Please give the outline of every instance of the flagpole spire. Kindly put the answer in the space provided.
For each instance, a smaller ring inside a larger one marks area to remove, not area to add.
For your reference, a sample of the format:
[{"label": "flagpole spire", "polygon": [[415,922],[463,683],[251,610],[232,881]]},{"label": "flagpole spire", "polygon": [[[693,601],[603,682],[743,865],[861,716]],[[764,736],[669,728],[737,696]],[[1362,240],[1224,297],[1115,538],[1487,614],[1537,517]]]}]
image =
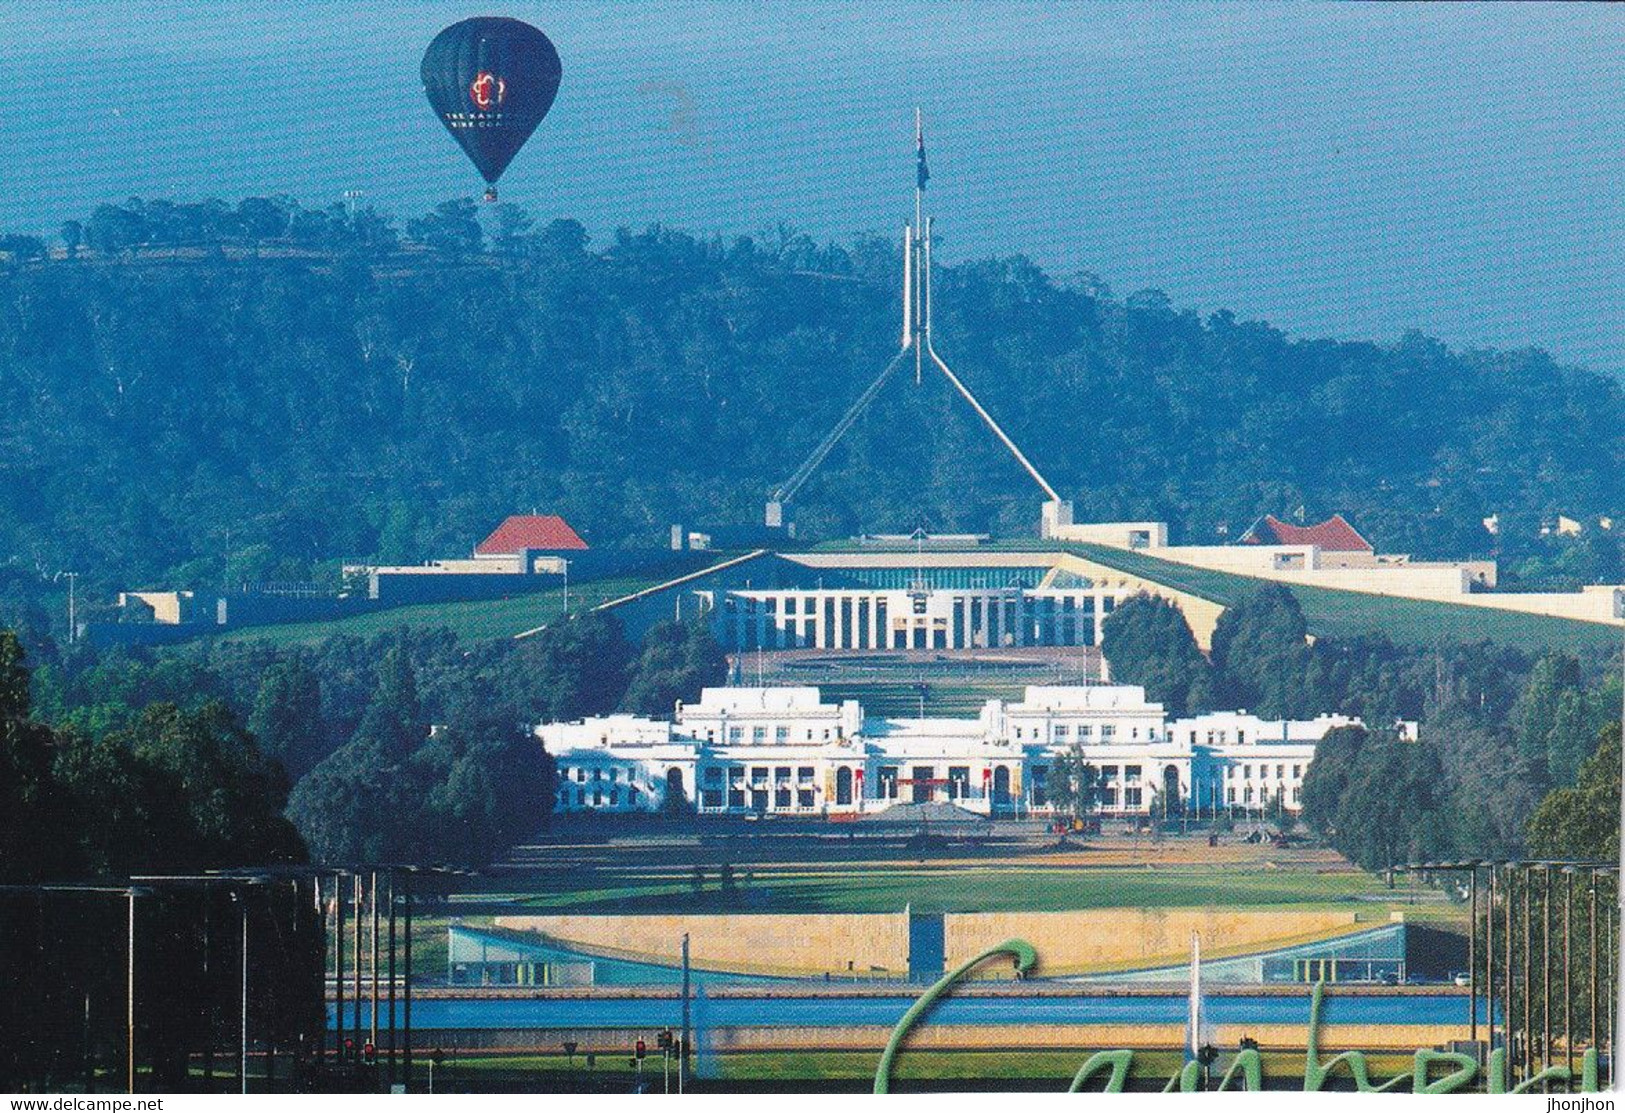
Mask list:
[{"label": "flagpole spire", "polygon": [[917,106],[915,112],[916,136],[916,167],[915,218],[912,237],[906,248],[908,256],[913,265],[913,285],[908,295],[912,298],[915,333],[916,386],[922,383],[926,344],[920,336],[929,330],[929,303],[928,298],[929,268],[929,230],[923,216],[923,195],[929,175],[923,138],[923,122],[921,109]]},{"label": "flagpole spire", "polygon": [[921,109],[917,106],[915,112],[916,134],[917,176],[915,195],[915,219],[914,226],[917,232],[922,228],[922,203],[924,186],[927,178],[923,138],[923,125]]},{"label": "flagpole spire", "polygon": [[903,365],[913,347],[916,383],[922,385],[924,368],[928,363],[939,371],[1050,500],[1045,507],[1056,506],[1055,519],[1070,522],[1070,504],[1066,504],[934,348],[932,332],[931,249],[934,221],[924,213],[924,197],[929,177],[923,133],[923,112],[915,107],[916,173],[914,222],[904,227],[903,306],[900,348],[875,379],[789,479],[772,489],[765,507],[764,520],[771,527],[788,526],[785,508],[839,441],[868,408],[893,373]]}]

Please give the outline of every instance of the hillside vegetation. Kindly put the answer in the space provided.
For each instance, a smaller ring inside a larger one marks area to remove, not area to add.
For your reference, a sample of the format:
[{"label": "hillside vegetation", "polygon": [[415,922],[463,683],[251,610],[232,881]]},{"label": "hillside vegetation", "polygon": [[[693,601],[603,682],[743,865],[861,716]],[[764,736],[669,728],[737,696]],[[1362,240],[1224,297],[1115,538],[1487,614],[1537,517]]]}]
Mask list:
[{"label": "hillside vegetation", "polygon": [[[0,560],[30,571],[75,568],[95,593],[126,585],[210,586],[328,574],[340,558],[410,561],[462,552],[505,513],[537,507],[566,514],[594,544],[661,543],[668,523],[756,522],[766,492],[801,460],[896,348],[899,253],[882,239],[822,247],[801,236],[702,240],[659,226],[595,245],[569,220],[534,228],[522,212],[451,203],[400,231],[373,212],[311,211],[253,198],[236,206],[128,202],[63,230],[73,257],[41,258],[42,245],[12,236],[0,262]],[[1543,580],[1575,582],[1618,574],[1618,544],[1605,534],[1543,548],[1538,522],[1553,515],[1625,517],[1625,400],[1617,378],[1558,365],[1542,352],[1455,351],[1417,334],[1388,345],[1291,339],[1267,324],[1181,310],[1154,290],[1117,298],[1090,280],[1060,281],[1018,256],[943,267],[936,277],[938,347],[1085,518],[1166,518],[1182,540],[1233,538],[1261,513],[1344,511],[1385,550],[1459,556],[1489,553],[1495,542],[1480,520],[1500,515],[1503,560]],[[802,493],[797,513],[803,537],[915,528],[1032,533],[1039,494],[937,376],[918,388],[899,376]]]}]

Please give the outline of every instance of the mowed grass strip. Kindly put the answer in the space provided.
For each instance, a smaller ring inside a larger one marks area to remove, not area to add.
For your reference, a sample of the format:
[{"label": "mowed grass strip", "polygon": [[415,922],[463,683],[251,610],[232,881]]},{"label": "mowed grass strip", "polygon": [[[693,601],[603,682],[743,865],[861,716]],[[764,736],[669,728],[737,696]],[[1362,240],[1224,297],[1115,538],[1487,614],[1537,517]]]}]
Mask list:
[{"label": "mowed grass strip", "polygon": [[[1060,1048],[1039,1050],[906,1050],[894,1060],[893,1082],[964,1081],[1050,1082],[1057,1092],[1064,1091],[1078,1069],[1098,1048]],[[810,1050],[729,1052],[701,1057],[713,1079],[698,1079],[695,1091],[758,1083],[776,1086],[790,1080],[806,1083],[851,1083],[872,1080],[878,1064],[879,1052]],[[450,1054],[441,1065],[442,1080],[466,1079],[477,1087],[480,1080],[536,1074],[565,1090],[594,1082],[621,1081],[630,1087],[637,1075],[627,1068],[628,1047],[612,1046],[579,1049],[573,1058],[560,1054],[510,1055]],[[1135,1050],[1130,1073],[1131,1091],[1159,1090],[1184,1067],[1184,1055],[1179,1050]],[[1304,1063],[1302,1051],[1265,1051],[1266,1088],[1300,1088]],[[1365,1057],[1376,1080],[1411,1072],[1413,1057],[1391,1053],[1373,1053]],[[659,1058],[649,1058],[644,1065],[644,1080],[658,1090],[664,1085]],[[584,1066],[588,1049],[599,1057],[591,1073]],[[1220,1074],[1231,1063],[1228,1053],[1218,1066]],[[1105,1074],[1097,1076],[1090,1088],[1099,1089]]]},{"label": "mowed grass strip", "polygon": [[[259,642],[274,645],[312,644],[340,635],[367,639],[405,628],[446,629],[462,640],[490,640],[506,638],[558,619],[563,611],[563,587],[499,599],[411,605],[326,621],[250,627],[219,636],[222,640]],[[607,601],[645,588],[658,581],[645,578],[620,578],[571,585],[570,600],[572,612],[588,611]]]},{"label": "mowed grass strip", "polygon": [[1386,891],[1376,878],[1360,874],[1323,875],[1303,872],[1254,873],[1228,870],[1154,871],[1130,869],[1015,870],[1009,869],[901,869],[829,870],[805,873],[736,870],[733,889],[723,890],[716,870],[707,870],[703,886],[696,889],[688,872],[649,872],[636,877],[599,876],[579,879],[586,884],[552,884],[521,899],[525,906],[539,910],[606,913],[759,911],[764,912],[895,912],[906,906],[922,912],[1055,911],[1119,907],[1263,906],[1344,905],[1365,897],[1364,903],[1401,903],[1405,894]]},{"label": "mowed grass strip", "polygon": [[[1311,634],[1336,638],[1378,633],[1401,645],[1471,644],[1488,641],[1524,648],[1575,651],[1598,647],[1608,648],[1618,645],[1619,632],[1603,624],[1466,605],[1393,597],[1329,588],[1289,584],[1303,611]],[[1103,546],[1074,543],[1058,546],[1087,559],[1232,607],[1268,581],[1191,566]]]}]

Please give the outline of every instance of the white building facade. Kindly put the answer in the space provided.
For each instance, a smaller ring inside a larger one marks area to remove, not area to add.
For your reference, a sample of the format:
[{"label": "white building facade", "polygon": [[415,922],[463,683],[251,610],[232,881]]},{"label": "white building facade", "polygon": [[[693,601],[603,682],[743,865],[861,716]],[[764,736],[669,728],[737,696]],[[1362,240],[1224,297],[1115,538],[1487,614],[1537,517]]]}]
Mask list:
[{"label": "white building facade", "polygon": [[535,733],[558,764],[557,811],[631,813],[692,806],[700,815],[780,814],[843,817],[878,811],[900,802],[948,802],[983,815],[1043,815],[1053,811],[1045,792],[1047,775],[1059,756],[1077,746],[1099,775],[1099,814],[1128,817],[1150,814],[1159,794],[1177,811],[1263,810],[1276,804],[1293,813],[1301,808],[1301,787],[1317,742],[1335,727],[1360,725],[1357,719],[1330,715],[1309,721],[1268,721],[1235,711],[1173,721],[1135,685],[1091,685],[1072,687],[1028,687],[1021,702],[990,700],[976,719],[902,719],[865,717],[859,702],[825,703],[813,687],[707,688],[698,703],[678,706],[672,723],[623,714],[538,726]]},{"label": "white building facade", "polygon": [[1040,646],[1099,646],[1105,618],[1134,592],[1126,588],[1089,585],[1069,588],[1015,586],[947,589],[935,587],[732,590],[704,599],[715,635],[726,650],[741,651],[805,648],[868,650],[940,650]]}]

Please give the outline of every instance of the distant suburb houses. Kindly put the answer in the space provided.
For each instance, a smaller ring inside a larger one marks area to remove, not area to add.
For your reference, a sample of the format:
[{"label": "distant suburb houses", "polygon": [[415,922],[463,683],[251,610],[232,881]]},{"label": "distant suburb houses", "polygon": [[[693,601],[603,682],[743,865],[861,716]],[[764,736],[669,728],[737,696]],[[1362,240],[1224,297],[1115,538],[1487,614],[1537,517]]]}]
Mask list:
[{"label": "distant suburb houses", "polygon": [[[639,813],[680,805],[703,815],[779,814],[854,818],[902,803],[947,803],[986,816],[1044,815],[1054,811],[1047,794],[1047,777],[1059,756],[1077,747],[1099,775],[1098,811],[1106,816],[1145,816],[1162,806],[1171,812],[1300,810],[1303,780],[1319,741],[1335,727],[1360,725],[1357,719],[1329,715],[1306,721],[1264,720],[1244,712],[1223,712],[1170,721],[1140,686],[1100,685],[1026,688],[1021,701],[988,700],[976,718],[884,718],[867,716],[858,700],[825,703],[816,687],[707,687],[697,703],[677,705],[672,722],[623,714],[538,726],[534,732],[557,763],[557,811],[564,813]],[[1399,723],[1401,736],[1415,740],[1416,724]]]}]

